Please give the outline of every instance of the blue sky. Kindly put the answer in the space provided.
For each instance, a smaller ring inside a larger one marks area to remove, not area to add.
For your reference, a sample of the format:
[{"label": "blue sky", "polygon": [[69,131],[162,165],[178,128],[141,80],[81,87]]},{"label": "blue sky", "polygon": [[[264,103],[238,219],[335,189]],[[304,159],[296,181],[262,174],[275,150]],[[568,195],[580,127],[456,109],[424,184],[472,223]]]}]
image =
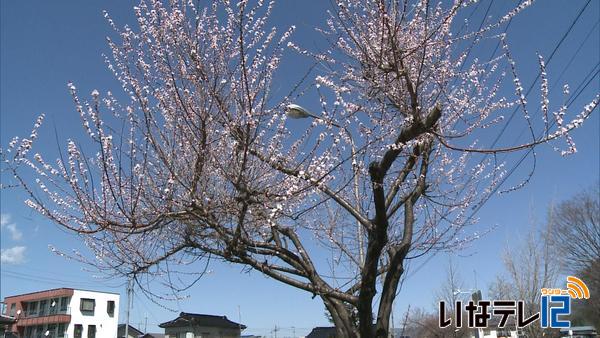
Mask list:
[{"label": "blue sky", "polygon": [[[117,90],[118,86],[103,63],[102,53],[108,50],[104,37],[112,34],[101,13],[106,8],[119,25],[132,22],[132,1],[81,2],[83,1],[1,1],[1,25],[0,140],[4,147],[12,136],[28,133],[37,115],[43,112],[47,114],[47,122],[40,132],[52,140],[55,125],[60,141],[82,132],[66,86],[72,80],[83,92]],[[547,146],[539,148],[537,170],[530,184],[514,193],[498,196],[485,205],[476,216],[481,220],[473,231],[496,227],[494,231],[465,250],[452,254],[454,261],[458,264],[467,288],[484,289],[501,269],[501,254],[504,246],[513,245],[531,223],[543,223],[548,205],[566,198],[598,181],[599,165],[599,120],[597,108],[585,125],[574,133],[578,154],[564,158]],[[67,250],[83,247],[79,238],[54,225],[28,209],[23,203],[24,194],[13,190],[2,190],[0,198],[2,218],[1,247],[13,256],[1,264],[0,297],[37,290],[64,286],[120,292],[124,304],[125,290],[122,280],[99,281],[82,265],[51,253],[48,244]],[[297,334],[305,334],[314,326],[327,324],[321,302],[307,294],[268,279],[257,273],[244,273],[239,266],[215,263],[209,274],[191,289],[188,300],[165,304],[174,310],[227,315],[232,320],[240,319],[248,328],[247,333],[269,334],[276,324],[281,329],[277,336],[291,335],[294,327]],[[521,77],[527,89],[538,73],[536,51],[548,56],[586,0],[541,0],[512,21],[508,34]],[[599,25],[600,2],[592,1],[556,54],[548,68],[550,84],[558,80],[552,96],[557,99],[563,83],[570,83],[573,90],[599,61]],[[407,306],[431,308],[435,300],[434,292],[443,284],[448,254],[439,254],[430,259],[424,258],[411,263],[409,276],[395,304],[395,325],[399,325]],[[315,40],[314,26],[323,24],[327,1],[298,1],[282,0],[276,6],[273,25],[297,25],[296,40],[310,48]],[[132,324],[143,323],[147,317],[149,331],[159,331],[157,324],[173,318],[177,315],[138,294],[134,302]],[[597,77],[573,105],[573,115],[600,90]],[[503,13],[514,1],[502,1],[493,3],[489,14],[495,17]],[[531,165],[526,160],[505,185],[509,186],[525,176]],[[504,136],[499,144],[513,144],[521,129],[515,124]],[[291,74],[296,65],[284,62],[282,72],[296,78],[302,74]],[[57,146],[52,142],[40,145],[42,151],[55,152]],[[473,17],[480,18],[489,1],[484,1]],[[534,90],[529,102],[539,102],[538,90]],[[575,53],[591,29],[591,35],[582,49]]]}]

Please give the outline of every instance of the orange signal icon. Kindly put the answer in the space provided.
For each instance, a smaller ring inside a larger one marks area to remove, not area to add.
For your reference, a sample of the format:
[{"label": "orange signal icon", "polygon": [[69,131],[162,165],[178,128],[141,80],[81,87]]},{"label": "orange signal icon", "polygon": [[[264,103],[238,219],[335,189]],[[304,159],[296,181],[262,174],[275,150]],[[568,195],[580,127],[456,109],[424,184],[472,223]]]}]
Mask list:
[{"label": "orange signal icon", "polygon": [[588,288],[586,284],[580,279],[576,277],[572,276],[567,276],[567,290],[570,295],[573,299],[590,299],[590,293]]}]

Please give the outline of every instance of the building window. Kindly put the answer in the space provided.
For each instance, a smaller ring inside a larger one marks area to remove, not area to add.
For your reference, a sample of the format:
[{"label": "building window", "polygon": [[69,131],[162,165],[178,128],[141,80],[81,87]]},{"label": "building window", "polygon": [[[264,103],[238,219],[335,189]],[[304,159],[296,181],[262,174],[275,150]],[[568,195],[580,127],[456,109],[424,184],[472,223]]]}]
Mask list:
[{"label": "building window", "polygon": [[69,299],[68,297],[63,297],[61,298],[60,307],[60,311],[64,313],[65,312],[67,311]]},{"label": "building window", "polygon": [[74,338],[82,338],[83,328],[84,327],[80,324],[75,324],[74,327]]},{"label": "building window", "polygon": [[47,329],[48,335],[45,337],[52,338],[56,338],[57,336],[57,324],[48,324]]},{"label": "building window", "polygon": [[58,323],[58,328],[57,337],[60,338],[65,338],[65,329],[66,331],[65,325],[64,323],[60,323],[59,325]]},{"label": "building window", "polygon": [[10,309],[9,316],[14,317],[16,313],[16,303],[12,303],[10,306]]},{"label": "building window", "polygon": [[31,338],[33,334],[33,326],[27,326],[25,330],[25,337],[27,338]]},{"label": "building window", "polygon": [[36,301],[28,303],[28,316],[33,317],[37,316],[37,311],[38,303],[39,302]]},{"label": "building window", "polygon": [[87,338],[95,338],[96,336],[96,326],[94,325],[88,325],[88,327]]},{"label": "building window", "polygon": [[58,311],[60,299],[58,298],[53,298],[50,300],[49,309],[49,314],[56,314]]},{"label": "building window", "polygon": [[38,325],[36,328],[36,332],[35,337],[38,338],[43,338],[44,336],[44,330],[43,325]]},{"label": "building window", "polygon": [[93,314],[95,307],[95,299],[81,298],[80,303],[80,309],[82,313],[87,314],[93,315]]},{"label": "building window", "polygon": [[114,316],[115,306],[115,301],[111,300],[110,300],[108,301],[107,302],[107,312],[110,317],[112,317]]},{"label": "building window", "polygon": [[45,316],[46,314],[47,307],[48,301],[46,300],[41,300],[39,303],[39,310],[38,315],[41,316]]}]

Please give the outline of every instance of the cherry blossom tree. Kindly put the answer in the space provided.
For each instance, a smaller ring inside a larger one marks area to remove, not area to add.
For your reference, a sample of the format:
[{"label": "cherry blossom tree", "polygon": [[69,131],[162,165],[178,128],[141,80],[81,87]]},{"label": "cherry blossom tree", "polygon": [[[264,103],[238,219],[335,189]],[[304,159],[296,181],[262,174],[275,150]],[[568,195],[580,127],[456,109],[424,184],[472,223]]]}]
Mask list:
[{"label": "cherry blossom tree", "polygon": [[[177,291],[183,288],[172,275],[180,271],[184,280],[192,268],[201,273],[212,258],[243,265],[322,299],[341,337],[387,337],[391,310],[407,260],[439,250],[458,249],[479,235],[464,229],[475,221],[469,210],[490,198],[504,176],[506,164],[489,155],[528,150],[544,143],[566,140],[565,154],[576,151],[570,132],[581,125],[598,105],[598,96],[569,119],[564,105],[551,112],[544,60],[540,55],[542,118],[535,123],[502,27],[532,3],[526,0],[498,20],[473,29],[458,20],[473,1],[434,4],[426,0],[384,1],[334,0],[329,17],[320,31],[330,47],[316,52],[291,41],[293,29],[268,26],[274,3],[218,0],[200,9],[195,2],[144,0],[134,9],[138,26],[121,28],[105,15],[116,34],[108,42],[113,53],[106,61],[126,96],[94,90],[88,99],[81,98],[74,84],[68,85],[88,139],[67,141],[66,150],[56,162],[32,150],[44,117],[40,116],[29,138],[16,138],[2,151],[3,169],[14,175],[17,184],[30,195],[27,204],[54,222],[81,235],[93,255],[77,255],[108,274],[165,279]],[[314,113],[309,128],[300,130],[284,111],[299,93],[300,84],[290,87],[290,95],[277,95],[274,86],[280,64],[286,52],[299,52],[319,65],[302,82],[318,92],[322,111]],[[517,118],[530,132],[530,141],[507,148],[486,147],[482,144],[500,129],[512,108],[519,111]],[[475,58],[470,51],[491,40],[502,48],[488,60]],[[320,252],[327,252],[332,261],[326,265]],[[516,96],[503,97],[508,85]],[[351,320],[354,309],[358,314],[358,326]],[[533,129],[542,123],[541,135]]]}]

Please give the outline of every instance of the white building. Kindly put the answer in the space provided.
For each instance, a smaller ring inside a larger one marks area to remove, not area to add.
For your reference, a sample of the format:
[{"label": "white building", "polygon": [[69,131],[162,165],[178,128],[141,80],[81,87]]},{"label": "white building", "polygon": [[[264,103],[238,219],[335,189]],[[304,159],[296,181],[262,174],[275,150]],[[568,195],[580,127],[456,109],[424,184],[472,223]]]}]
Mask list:
[{"label": "white building", "polygon": [[485,329],[479,330],[479,334],[473,335],[474,338],[515,338],[522,337],[515,328],[489,328]]},{"label": "white building", "polygon": [[119,307],[119,294],[66,288],[60,288],[7,297],[4,302],[6,306],[5,314],[15,318],[16,322],[8,329],[19,337],[26,338],[46,337],[51,338],[116,338],[117,334]]}]

